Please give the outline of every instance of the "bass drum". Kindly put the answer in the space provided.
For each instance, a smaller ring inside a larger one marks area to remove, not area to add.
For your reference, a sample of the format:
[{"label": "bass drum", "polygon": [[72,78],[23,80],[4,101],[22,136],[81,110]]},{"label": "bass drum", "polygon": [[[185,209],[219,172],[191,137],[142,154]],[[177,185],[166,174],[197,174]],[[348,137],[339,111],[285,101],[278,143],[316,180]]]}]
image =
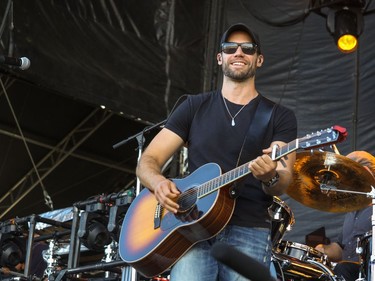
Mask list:
[{"label": "bass drum", "polygon": [[278,268],[283,273],[276,276],[276,280],[287,281],[338,281],[343,279],[337,279],[332,270],[327,266],[316,261],[312,260],[306,261],[302,261],[296,258],[292,257],[279,253],[273,252],[273,261],[279,265],[275,266],[277,274]]},{"label": "bass drum", "polygon": [[271,235],[272,245],[274,249],[281,241],[286,231],[289,231],[295,222],[294,215],[288,205],[278,197],[274,196],[273,199],[273,204],[268,208],[268,212],[271,218]]}]

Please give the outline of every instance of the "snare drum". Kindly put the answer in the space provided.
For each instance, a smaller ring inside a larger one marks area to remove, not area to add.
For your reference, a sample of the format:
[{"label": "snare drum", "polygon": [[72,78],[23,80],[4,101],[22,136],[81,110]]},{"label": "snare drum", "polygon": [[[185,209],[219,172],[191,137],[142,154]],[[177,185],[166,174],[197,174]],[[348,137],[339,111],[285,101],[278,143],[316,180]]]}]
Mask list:
[{"label": "snare drum", "polygon": [[304,261],[309,261],[311,260],[316,261],[323,264],[327,264],[327,256],[325,255],[321,252],[311,247],[306,245],[288,241],[281,241],[276,249],[277,252],[284,254],[288,256],[293,257],[299,260]]},{"label": "snare drum", "polygon": [[295,222],[294,215],[290,208],[286,204],[286,203],[279,198],[275,196],[273,198],[273,203],[268,209],[269,214],[271,217],[272,222],[271,223],[271,235],[272,245],[274,248],[279,244],[283,237],[286,231],[289,231],[291,227]]}]

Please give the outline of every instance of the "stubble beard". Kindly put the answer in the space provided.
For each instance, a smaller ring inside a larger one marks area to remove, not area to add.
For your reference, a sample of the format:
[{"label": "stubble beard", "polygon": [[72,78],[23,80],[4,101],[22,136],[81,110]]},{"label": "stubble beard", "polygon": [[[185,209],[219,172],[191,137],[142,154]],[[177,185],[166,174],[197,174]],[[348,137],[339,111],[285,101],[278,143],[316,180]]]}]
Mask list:
[{"label": "stubble beard", "polygon": [[241,82],[249,79],[255,77],[256,70],[253,66],[251,67],[247,70],[240,71],[231,69],[228,63],[224,63],[222,67],[223,74],[229,78],[236,81]]}]

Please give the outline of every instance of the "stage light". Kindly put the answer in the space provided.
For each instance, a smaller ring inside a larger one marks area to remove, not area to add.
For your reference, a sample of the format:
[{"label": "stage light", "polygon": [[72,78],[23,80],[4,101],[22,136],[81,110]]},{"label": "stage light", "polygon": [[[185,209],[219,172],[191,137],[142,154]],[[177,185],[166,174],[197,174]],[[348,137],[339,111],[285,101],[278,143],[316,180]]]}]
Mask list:
[{"label": "stage light", "polygon": [[84,246],[91,250],[99,252],[104,251],[104,247],[112,242],[112,238],[107,228],[108,220],[105,214],[94,212],[84,212],[81,214],[81,218],[79,227],[78,234]]},{"label": "stage light", "polygon": [[1,251],[0,255],[1,255],[0,261],[0,265],[3,266],[12,268],[16,266],[18,264],[22,262],[23,262],[24,258],[23,253],[19,245],[13,241],[11,240],[7,240],[1,243]]},{"label": "stage light", "polygon": [[338,9],[331,10],[327,17],[327,28],[333,37],[336,45],[341,52],[345,53],[349,53],[353,52],[357,49],[358,45],[358,40],[363,30],[363,16],[359,8],[353,7],[342,7]]},{"label": "stage light", "polygon": [[90,222],[88,227],[87,230],[87,235],[85,239],[83,239],[83,243],[87,248],[95,251],[99,251],[103,250],[106,245],[110,244],[112,240],[109,232],[106,227],[100,222]]}]

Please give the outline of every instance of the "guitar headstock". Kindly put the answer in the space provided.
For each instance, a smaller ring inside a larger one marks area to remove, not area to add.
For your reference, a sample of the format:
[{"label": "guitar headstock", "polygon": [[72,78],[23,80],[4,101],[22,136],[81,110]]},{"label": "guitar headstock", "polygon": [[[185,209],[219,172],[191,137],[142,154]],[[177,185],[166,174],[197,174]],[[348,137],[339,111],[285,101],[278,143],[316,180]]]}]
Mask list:
[{"label": "guitar headstock", "polygon": [[346,139],[347,135],[347,130],[343,127],[335,125],[329,128],[315,132],[315,133],[308,134],[304,137],[299,139],[299,147],[304,149],[308,149],[317,148],[341,142]]}]

